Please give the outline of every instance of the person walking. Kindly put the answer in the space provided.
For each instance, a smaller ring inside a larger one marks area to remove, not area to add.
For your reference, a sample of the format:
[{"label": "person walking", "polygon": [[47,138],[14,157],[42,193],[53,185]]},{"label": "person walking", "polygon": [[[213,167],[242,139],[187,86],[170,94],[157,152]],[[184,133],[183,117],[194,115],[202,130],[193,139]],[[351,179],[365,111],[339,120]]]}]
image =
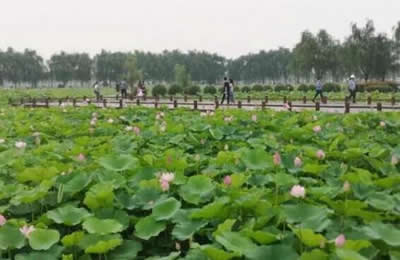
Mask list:
[{"label": "person walking", "polygon": [[142,81],[139,80],[137,90],[137,97],[143,97],[144,95],[144,87]]},{"label": "person walking", "polygon": [[128,86],[126,81],[124,79],[121,83],[120,89],[121,91],[121,95],[122,99],[127,98],[127,90]]},{"label": "person walking", "polygon": [[230,102],[230,85],[228,79],[227,81],[227,77],[224,77],[223,92],[223,96],[221,102],[221,106],[224,102],[225,98],[227,99],[227,103],[229,106]]},{"label": "person walking", "polygon": [[315,104],[315,100],[319,94],[320,97],[322,101],[323,97],[324,99],[323,92],[323,85],[320,78],[318,78],[316,84],[315,88],[316,92],[316,93],[313,99],[312,100]]},{"label": "person walking", "polygon": [[96,81],[93,86],[94,88],[94,92],[96,96],[96,100],[99,101],[100,99],[100,94],[101,96],[100,92],[100,88],[99,83],[100,82]]},{"label": "person walking", "polygon": [[346,98],[349,100],[352,98],[353,103],[357,102],[356,101],[356,85],[355,76],[353,75],[352,74],[349,80],[349,93],[350,93],[349,97]]},{"label": "person walking", "polygon": [[234,84],[235,86],[233,79],[228,80],[230,81],[229,85],[230,91],[229,96],[230,94],[230,100],[233,104],[235,102],[234,99]]}]

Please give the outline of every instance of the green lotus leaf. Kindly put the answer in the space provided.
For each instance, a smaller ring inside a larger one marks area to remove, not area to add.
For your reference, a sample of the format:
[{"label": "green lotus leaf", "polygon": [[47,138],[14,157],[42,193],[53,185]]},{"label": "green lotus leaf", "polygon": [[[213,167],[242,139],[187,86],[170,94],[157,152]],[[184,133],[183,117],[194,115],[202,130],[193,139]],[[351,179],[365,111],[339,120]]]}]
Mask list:
[{"label": "green lotus leaf", "polygon": [[181,207],[181,203],[174,198],[168,198],[168,199],[157,202],[154,207],[152,213],[153,218],[158,221],[163,220],[168,220],[172,218],[177,212],[180,208]]},{"label": "green lotus leaf", "polygon": [[18,228],[8,224],[6,224],[0,228],[0,249],[3,250],[14,249],[18,249],[22,248],[25,244],[25,238],[19,230]]},{"label": "green lotus leaf", "polygon": [[247,150],[247,149],[243,151],[242,150],[241,159],[249,170],[264,170],[272,167],[272,156],[263,150],[261,149]]},{"label": "green lotus leaf", "polygon": [[39,260],[37,259],[44,260],[49,260],[60,259],[60,257],[64,249],[63,247],[55,245],[48,250],[44,252],[35,252],[24,254],[18,254],[15,256],[15,260]]},{"label": "green lotus leaf", "polygon": [[118,247],[109,254],[109,258],[115,260],[128,260],[135,259],[137,255],[142,249],[143,248],[141,243],[137,241],[131,240],[124,240],[123,244],[122,245]]},{"label": "green lotus leaf", "polygon": [[386,224],[379,222],[374,222],[369,224],[369,226],[366,226],[362,228],[362,232],[366,235],[371,239],[376,240],[381,240],[385,242],[387,244],[394,247],[399,247],[400,245],[400,230],[396,227],[391,224]]},{"label": "green lotus leaf", "polygon": [[344,260],[366,260],[368,259],[364,257],[358,253],[354,251],[346,249],[336,249],[336,255],[337,255],[339,259]]},{"label": "green lotus leaf", "polygon": [[318,249],[315,249],[309,252],[306,252],[302,254],[300,260],[328,260],[329,255],[327,254],[323,251]]},{"label": "green lotus leaf", "polygon": [[81,223],[83,220],[91,215],[86,209],[82,208],[77,208],[71,205],[66,205],[68,206],[61,207],[54,210],[47,212],[47,217],[51,219],[55,222],[59,224],[64,224],[68,226],[73,226]]},{"label": "green lotus leaf", "polygon": [[109,170],[118,172],[127,170],[132,168],[138,165],[138,159],[129,155],[109,155],[111,156],[104,157],[99,160],[99,164],[105,168]]},{"label": "green lotus leaf", "polygon": [[83,238],[85,236],[84,232],[81,231],[77,231],[65,236],[61,239],[62,244],[66,247],[69,247],[78,246],[80,242]]},{"label": "green lotus leaf", "polygon": [[163,222],[157,222],[153,217],[149,216],[144,218],[143,218],[138,221],[135,226],[135,235],[140,238],[144,240],[148,240],[152,237],[157,236],[163,231],[165,230],[166,226],[167,225]]},{"label": "green lotus leaf", "polygon": [[85,250],[85,253],[90,254],[90,253],[97,254],[103,254],[108,252],[116,248],[122,244],[123,240],[120,235],[106,235],[88,234],[90,235],[85,235],[79,244],[79,247]]},{"label": "green lotus leaf", "polygon": [[241,255],[248,255],[252,253],[257,247],[251,240],[243,236],[238,233],[227,231],[221,233],[221,235],[217,235],[216,237],[216,241],[225,247],[227,250],[232,251]]},{"label": "green lotus leaf", "polygon": [[111,183],[100,183],[91,187],[89,191],[87,192],[83,203],[91,209],[105,208],[112,207],[113,205],[114,195],[113,191],[114,187]]},{"label": "green lotus leaf", "polygon": [[56,230],[36,229],[30,234],[29,239],[29,243],[32,249],[37,250],[47,250],[50,248],[59,241],[60,237],[60,233]]},{"label": "green lotus leaf", "polygon": [[160,256],[156,256],[147,258],[146,260],[173,260],[177,259],[177,258],[180,254],[180,252],[173,252],[171,253],[170,254],[170,255],[162,257]]},{"label": "green lotus leaf", "polygon": [[239,253],[230,253],[218,248],[211,246],[206,246],[202,249],[210,259],[215,260],[228,260],[233,259],[237,257],[241,257]]},{"label": "green lotus leaf", "polygon": [[294,231],[297,236],[303,243],[304,244],[309,247],[317,247],[326,242],[326,239],[322,235],[314,233],[312,230],[308,229],[296,229]]},{"label": "green lotus leaf", "polygon": [[200,176],[194,176],[190,177],[187,183],[180,188],[179,193],[182,198],[189,203],[191,203],[197,205],[206,202],[210,200],[213,194],[214,188],[215,188],[213,184],[211,179],[205,176],[198,175]]},{"label": "green lotus leaf", "polygon": [[190,217],[193,213],[195,211],[191,210],[179,210],[172,220],[172,222],[176,223],[176,224],[172,232],[172,236],[182,241],[191,238],[195,233],[208,224],[208,222],[204,220],[198,220],[190,219]]},{"label": "green lotus leaf", "polygon": [[82,223],[83,228],[91,234],[96,234],[103,235],[121,232],[123,229],[123,225],[116,220],[112,219],[100,219],[92,217],[84,221],[83,225]]},{"label": "green lotus leaf", "polygon": [[260,260],[271,259],[288,260],[292,260],[299,259],[299,257],[295,250],[291,247],[287,245],[272,245],[270,246],[263,246],[259,247],[248,253],[248,258],[252,260]]}]

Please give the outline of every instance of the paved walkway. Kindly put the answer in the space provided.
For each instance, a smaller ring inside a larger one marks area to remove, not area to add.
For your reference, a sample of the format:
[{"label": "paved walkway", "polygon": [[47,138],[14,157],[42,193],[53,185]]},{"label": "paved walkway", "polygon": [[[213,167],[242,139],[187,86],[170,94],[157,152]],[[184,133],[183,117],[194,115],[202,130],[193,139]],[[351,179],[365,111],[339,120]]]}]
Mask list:
[{"label": "paved walkway", "polygon": [[[345,113],[345,106],[343,102],[331,102],[327,104],[320,104],[320,112],[341,113]],[[377,103],[369,105],[363,101],[362,103],[350,104],[350,112],[377,112]],[[315,104],[310,102],[306,104],[302,102],[292,102],[292,111],[315,110]],[[198,103],[197,109],[204,111],[208,110],[211,111],[215,110],[215,105],[213,101],[209,100],[204,100]],[[266,109],[272,109],[278,111],[286,111],[288,110],[282,102],[273,101],[266,104]],[[252,110],[261,109],[262,101],[252,101],[251,103],[243,102],[241,109]],[[400,111],[400,107],[398,104],[393,106],[389,103],[384,103],[382,106],[384,112],[391,111]],[[166,99],[162,99],[158,101],[158,107],[167,107],[173,110],[174,106],[174,103]],[[180,100],[178,103],[178,107],[192,109],[194,108],[194,101],[186,101]],[[114,108],[120,107],[120,101],[108,99],[107,102],[107,107]],[[155,103],[153,99],[150,101],[140,101],[140,106],[147,107],[155,107]],[[123,103],[123,107],[133,107],[137,106],[136,101],[124,100]],[[237,103],[228,106],[224,104],[219,106],[219,109],[226,109],[239,108]],[[83,107],[90,105],[86,102],[77,102],[76,107]],[[104,107],[103,102],[93,102],[92,105],[99,107]],[[59,107],[59,102],[51,102],[48,106],[55,107]],[[73,107],[73,102],[64,102],[62,106]],[[41,102],[36,104],[43,107],[46,103]],[[29,106],[32,104],[28,103],[25,105]]]}]

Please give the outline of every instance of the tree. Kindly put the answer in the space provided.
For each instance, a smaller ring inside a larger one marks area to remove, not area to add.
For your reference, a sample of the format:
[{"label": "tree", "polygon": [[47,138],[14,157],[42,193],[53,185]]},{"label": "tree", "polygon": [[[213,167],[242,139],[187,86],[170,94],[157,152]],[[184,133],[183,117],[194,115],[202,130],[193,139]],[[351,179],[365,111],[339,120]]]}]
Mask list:
[{"label": "tree", "polygon": [[39,81],[43,79],[45,75],[45,71],[46,69],[44,63],[43,58],[36,53],[36,51],[32,50],[26,49],[24,53],[23,54],[24,65],[23,66],[23,79],[21,79],[25,82],[30,82],[32,87],[36,87]]},{"label": "tree", "polygon": [[175,78],[176,84],[177,84],[182,87],[184,92],[186,92],[187,88],[189,88],[191,84],[191,76],[186,71],[186,67],[183,65],[178,64],[176,65],[175,66]]},{"label": "tree", "polygon": [[125,65],[125,77],[127,81],[131,88],[131,93],[133,93],[135,83],[139,80],[142,80],[142,73],[137,67],[137,63],[136,56],[133,54],[129,54],[127,57]]},{"label": "tree", "polygon": [[62,87],[65,87],[69,81],[73,80],[75,67],[74,69],[74,66],[73,57],[65,52],[61,52],[60,54],[56,54],[52,55],[48,63],[53,80],[54,79],[62,83]]},{"label": "tree", "polygon": [[81,86],[85,82],[89,82],[91,79],[92,65],[92,61],[88,53],[82,53],[80,54],[75,54],[73,58],[74,67],[75,69],[73,78],[81,82]]}]

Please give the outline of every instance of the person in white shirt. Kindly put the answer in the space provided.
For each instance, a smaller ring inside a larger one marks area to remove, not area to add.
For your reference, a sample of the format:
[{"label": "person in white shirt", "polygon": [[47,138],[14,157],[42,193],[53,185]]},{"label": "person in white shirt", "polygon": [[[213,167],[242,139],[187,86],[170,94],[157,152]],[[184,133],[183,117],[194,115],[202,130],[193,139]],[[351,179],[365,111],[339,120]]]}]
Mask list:
[{"label": "person in white shirt", "polygon": [[349,82],[349,90],[350,94],[348,98],[350,100],[352,97],[353,103],[355,103],[356,97],[356,85],[355,76],[353,75],[351,75]]},{"label": "person in white shirt", "polygon": [[96,96],[96,100],[99,101],[100,99],[100,88],[99,83],[97,80],[94,84],[94,92]]}]

